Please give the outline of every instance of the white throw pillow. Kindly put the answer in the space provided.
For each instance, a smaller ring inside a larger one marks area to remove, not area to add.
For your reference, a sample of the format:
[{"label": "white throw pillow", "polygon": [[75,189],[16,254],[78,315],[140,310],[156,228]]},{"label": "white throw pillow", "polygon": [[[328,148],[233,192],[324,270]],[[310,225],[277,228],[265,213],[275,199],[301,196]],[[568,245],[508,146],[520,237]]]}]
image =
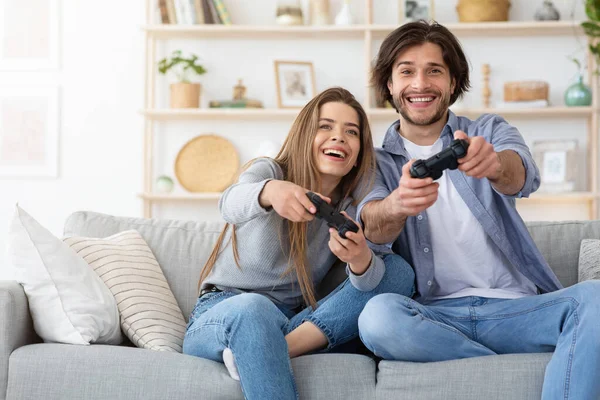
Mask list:
[{"label": "white throw pillow", "polygon": [[129,230],[104,238],[69,237],[64,239],[65,243],[82,256],[104,282],[115,297],[121,317],[122,330],[137,347],[161,351],[182,352],[183,339],[186,329],[186,322],[159,264],[151,250],[140,234],[134,230]]},{"label": "white throw pillow", "polygon": [[594,279],[600,279],[600,240],[596,239],[585,239],[581,241],[578,268],[578,278],[579,282]]},{"label": "white throw pillow", "polygon": [[15,278],[23,287],[27,297],[35,331],[45,342],[54,342],[85,345],[92,343],[119,344],[122,340],[117,307],[114,297],[103,282],[77,253],[41,225],[17,205],[15,215],[9,230],[7,248],[8,262]]}]

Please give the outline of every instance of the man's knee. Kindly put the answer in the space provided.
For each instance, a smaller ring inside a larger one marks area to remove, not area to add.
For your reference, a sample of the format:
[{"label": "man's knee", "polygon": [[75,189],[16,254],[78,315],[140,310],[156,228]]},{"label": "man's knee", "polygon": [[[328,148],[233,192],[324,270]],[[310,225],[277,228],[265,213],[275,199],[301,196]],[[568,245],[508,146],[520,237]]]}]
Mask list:
[{"label": "man's knee", "polygon": [[571,289],[574,292],[573,297],[582,305],[586,307],[592,307],[600,309],[600,280],[589,280],[587,281],[581,282],[572,286]]},{"label": "man's knee", "polygon": [[406,297],[391,293],[374,296],[365,306],[359,317],[358,324],[360,336],[368,347],[372,343],[383,343],[389,340],[396,340],[398,333],[396,329],[400,320],[404,320],[408,313],[406,307],[402,305]]}]

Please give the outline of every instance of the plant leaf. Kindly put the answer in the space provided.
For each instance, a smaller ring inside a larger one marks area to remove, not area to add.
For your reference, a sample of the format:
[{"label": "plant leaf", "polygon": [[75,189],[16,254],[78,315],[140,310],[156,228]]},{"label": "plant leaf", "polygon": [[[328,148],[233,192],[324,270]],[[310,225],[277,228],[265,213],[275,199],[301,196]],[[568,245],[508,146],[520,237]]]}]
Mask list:
[{"label": "plant leaf", "polygon": [[590,20],[595,21],[600,21],[600,0],[586,0],[585,3],[585,8],[586,14]]}]

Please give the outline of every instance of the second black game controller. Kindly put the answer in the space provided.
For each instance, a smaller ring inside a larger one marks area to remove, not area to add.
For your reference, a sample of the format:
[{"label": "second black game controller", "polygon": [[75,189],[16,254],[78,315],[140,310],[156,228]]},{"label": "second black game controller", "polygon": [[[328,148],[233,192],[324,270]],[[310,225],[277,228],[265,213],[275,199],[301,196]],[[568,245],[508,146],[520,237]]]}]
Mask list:
[{"label": "second black game controller", "polygon": [[445,169],[449,169],[453,170],[458,168],[458,160],[467,154],[469,143],[463,139],[455,139],[449,146],[440,152],[425,160],[420,159],[415,161],[410,168],[411,177],[423,179],[424,178],[431,177],[435,180],[441,177]]},{"label": "second black game controller", "polygon": [[350,232],[358,232],[359,228],[354,222],[335,210],[335,209],[319,196],[312,192],[307,192],[307,196],[315,206],[316,210],[316,216],[325,220],[329,226],[335,228],[342,238],[346,239],[345,233]]}]

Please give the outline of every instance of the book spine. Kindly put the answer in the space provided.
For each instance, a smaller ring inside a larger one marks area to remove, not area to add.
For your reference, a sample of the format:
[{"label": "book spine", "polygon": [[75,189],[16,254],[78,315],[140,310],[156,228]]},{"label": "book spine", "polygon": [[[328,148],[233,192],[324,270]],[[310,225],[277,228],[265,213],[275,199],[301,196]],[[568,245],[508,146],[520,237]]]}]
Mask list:
[{"label": "book spine", "polygon": [[205,22],[204,9],[202,2],[202,0],[193,0],[194,2],[194,6],[196,14],[196,20],[198,24],[204,24]]},{"label": "book spine", "polygon": [[223,2],[223,0],[212,0],[220,20],[221,20],[224,25],[230,25],[232,24],[230,16]]},{"label": "book spine", "polygon": [[214,24],[222,24],[222,22],[219,16],[213,1],[211,0],[206,0],[206,1],[208,4],[213,21]]},{"label": "book spine", "polygon": [[169,18],[167,6],[167,0],[158,0],[158,5],[160,13],[161,21],[162,24],[168,24],[170,23]]},{"label": "book spine", "polygon": [[167,11],[170,24],[176,24],[180,21],[177,20],[177,15],[175,7],[175,0],[166,0]]}]

